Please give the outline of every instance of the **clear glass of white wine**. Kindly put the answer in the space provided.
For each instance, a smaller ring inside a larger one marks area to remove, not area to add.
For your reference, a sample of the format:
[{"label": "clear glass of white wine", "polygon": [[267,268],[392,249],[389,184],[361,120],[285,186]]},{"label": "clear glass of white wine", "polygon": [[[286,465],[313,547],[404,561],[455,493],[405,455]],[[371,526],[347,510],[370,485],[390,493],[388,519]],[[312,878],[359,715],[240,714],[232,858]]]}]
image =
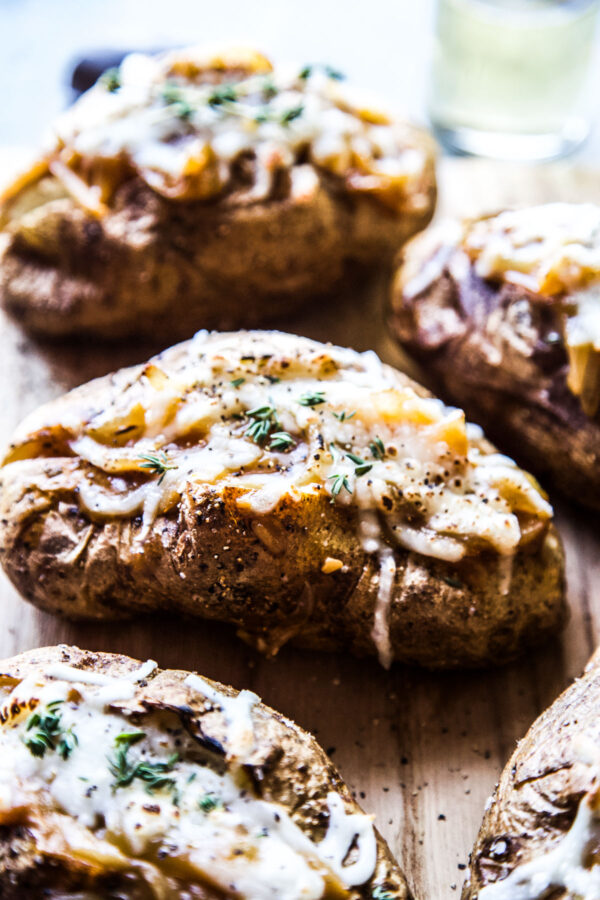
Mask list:
[{"label": "clear glass of white wine", "polygon": [[450,149],[458,152],[509,159],[546,159],[563,155],[578,147],[589,133],[591,105],[597,103],[597,90],[590,86],[590,67],[600,0],[438,0],[428,106],[431,122],[441,142]]}]

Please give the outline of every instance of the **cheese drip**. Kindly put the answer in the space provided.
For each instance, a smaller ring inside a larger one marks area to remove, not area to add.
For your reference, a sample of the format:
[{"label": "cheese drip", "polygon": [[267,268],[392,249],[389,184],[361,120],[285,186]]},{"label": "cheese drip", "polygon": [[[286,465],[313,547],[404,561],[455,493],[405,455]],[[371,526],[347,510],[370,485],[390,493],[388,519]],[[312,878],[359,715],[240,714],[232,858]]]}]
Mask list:
[{"label": "cheese drip", "polygon": [[275,172],[291,170],[292,191],[300,197],[313,194],[319,185],[314,170],[322,170],[344,180],[347,189],[372,194],[396,210],[426,204],[427,199],[421,187],[430,154],[410,129],[341,81],[341,76],[327,67],[275,68],[259,53],[232,50],[218,58],[195,48],[152,58],[138,53],[127,56],[111,79],[103,78],[58,119],[48,140],[51,172],[82,199],[81,184],[88,185],[88,204],[100,211],[111,190],[131,166],[153,190],[171,199],[204,200],[217,195],[236,181],[236,163],[251,160],[252,182],[239,184],[247,202],[261,201],[272,192]]},{"label": "cheese drip", "polygon": [[[208,758],[173,714],[150,712],[132,722],[126,715],[98,698],[112,685],[116,696],[124,684],[133,684],[151,672],[148,667],[116,679],[55,665],[46,676],[31,675],[9,692],[5,687],[0,719],[0,822],[13,821],[17,810],[28,809],[35,835],[36,809],[47,818],[57,813],[60,838],[49,846],[76,858],[96,860],[102,869],[136,873],[157,900],[176,900],[178,887],[169,873],[182,870],[191,883],[204,884],[249,900],[307,900],[345,894],[346,889],[366,882],[374,873],[377,851],[371,818],[360,813],[346,814],[339,796],[329,794],[329,827],[323,840],[316,844],[296,825],[282,806],[258,798],[238,767],[224,767],[220,760]],[[37,756],[30,748],[40,722],[31,724],[32,709],[41,718],[49,714],[58,718],[56,736],[69,735],[70,750],[64,755],[58,745]],[[189,684],[226,708],[227,727],[237,734],[236,712],[247,705],[248,697],[227,698],[197,676],[190,676]],[[353,846],[351,862],[345,861]]]}]

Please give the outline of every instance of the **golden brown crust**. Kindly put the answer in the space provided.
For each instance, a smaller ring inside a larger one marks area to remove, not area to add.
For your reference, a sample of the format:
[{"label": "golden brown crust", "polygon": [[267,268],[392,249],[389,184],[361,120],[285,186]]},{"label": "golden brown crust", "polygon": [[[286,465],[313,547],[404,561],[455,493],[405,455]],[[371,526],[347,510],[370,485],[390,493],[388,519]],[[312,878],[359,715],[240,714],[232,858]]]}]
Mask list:
[{"label": "golden brown crust", "polygon": [[127,180],[117,191],[106,214],[99,218],[87,212],[72,198],[57,191],[56,179],[49,175],[25,190],[31,195],[22,212],[5,226],[0,253],[0,303],[29,329],[48,335],[83,333],[109,338],[161,334],[172,339],[190,336],[199,328],[249,327],[282,318],[337,287],[352,263],[362,267],[389,266],[398,247],[431,220],[436,194],[433,155],[429,154],[424,176],[422,204],[415,207],[410,196],[405,209],[394,214],[375,199],[345,193],[331,176],[320,173],[317,188],[307,196],[294,197],[288,189],[279,196],[251,205],[231,195],[211,203],[170,201],[160,196],[138,178]]},{"label": "golden brown crust", "polygon": [[[281,714],[260,703],[252,707],[255,747],[246,767],[261,798],[283,804],[295,822],[314,840],[319,841],[325,833],[327,822],[327,792],[334,791],[340,795],[348,812],[361,811],[337,771],[313,737]],[[227,749],[227,725],[222,711],[204,700],[199,693],[183,683],[189,672],[157,669],[139,686],[134,700],[116,704],[135,716],[157,709],[168,709],[180,716],[183,726],[201,743],[217,753]],[[26,828],[0,829],[0,895],[7,900],[22,898],[25,890],[30,900],[49,896],[48,889],[80,890],[90,886],[70,880],[73,876],[35,852]],[[118,676],[139,667],[139,662],[123,655],[91,652],[63,645],[26,652],[0,663],[0,676],[20,679],[37,670],[44,671],[50,664],[58,662],[112,676]],[[376,833],[378,854],[374,875],[366,885],[350,890],[349,897],[353,900],[371,897],[374,886],[379,886],[395,900],[411,900],[411,894],[404,876],[380,835]],[[117,884],[114,874],[107,873],[101,883],[106,891],[127,888],[126,884]],[[238,692],[233,688],[205,679],[214,687],[233,698]],[[138,900],[138,893],[126,893],[127,898]]]},{"label": "golden brown crust", "polygon": [[[411,242],[396,273],[392,289],[390,326],[403,347],[422,364],[428,377],[443,397],[463,407],[470,418],[482,425],[493,440],[541,476],[549,475],[556,487],[586,506],[600,508],[600,425],[598,417],[588,418],[567,385],[568,362],[557,308],[544,298],[514,284],[488,281],[479,277],[460,249],[436,241],[435,234]],[[434,276],[413,294],[406,284],[429,265]]]},{"label": "golden brown crust", "polygon": [[[600,658],[596,652],[583,676],[567,689],[533,724],[507,763],[486,813],[471,856],[470,875],[463,889],[462,900],[474,900],[483,886],[505,877],[517,866],[550,849],[571,827],[582,797],[592,788],[597,769],[582,761],[582,752],[576,748],[584,740],[597,747],[600,741]],[[569,896],[563,891],[552,893],[553,900]]]},{"label": "golden brown crust", "polygon": [[[381,570],[377,555],[366,553],[360,536],[358,507],[333,503],[328,493],[284,494],[271,511],[259,513],[236,503],[236,487],[188,483],[180,500],[171,511],[156,518],[143,541],[141,519],[98,519],[81,508],[77,495],[90,467],[78,457],[38,456],[39,449],[28,452],[27,430],[17,433],[11,462],[0,471],[0,560],[21,594],[42,609],[72,618],[109,619],[162,611],[233,623],[242,637],[271,655],[290,640],[305,646],[365,655],[376,653],[372,632]],[[512,561],[491,552],[472,555],[455,564],[394,547],[395,571],[389,617],[391,646],[396,660],[438,668],[501,663],[557,631],[565,619],[563,554],[555,528],[544,523],[536,539],[519,549]],[[133,368],[93,382],[54,402],[48,421],[61,422],[72,411],[104,407],[139,370]],[[184,365],[188,344],[167,351],[162,360]],[[335,571],[322,571],[327,557],[344,563]],[[407,384],[406,376],[396,373],[399,384]]]}]

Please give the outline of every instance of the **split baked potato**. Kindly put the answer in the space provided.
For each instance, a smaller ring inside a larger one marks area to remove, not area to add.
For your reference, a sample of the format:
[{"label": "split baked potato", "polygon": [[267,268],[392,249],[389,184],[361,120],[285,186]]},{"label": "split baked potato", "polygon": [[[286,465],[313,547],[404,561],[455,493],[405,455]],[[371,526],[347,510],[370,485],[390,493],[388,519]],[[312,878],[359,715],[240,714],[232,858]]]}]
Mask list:
[{"label": "split baked potato", "polygon": [[421,362],[441,396],[457,403],[501,445],[540,475],[549,475],[561,490],[593,509],[600,506],[600,207],[590,204],[553,203],[489,216],[453,226],[443,226],[411,244],[393,283],[391,325],[404,348]]},{"label": "split baked potato", "polygon": [[596,900],[600,895],[600,786],[600,653],[596,652],[582,678],[577,680],[536,721],[518,746],[503,772],[497,789],[488,807],[471,857],[470,874],[463,892],[463,900],[583,900]]},{"label": "split baked potato", "polygon": [[195,48],[153,57],[133,54],[108,73],[56,122],[44,150],[28,172],[16,179],[0,198],[0,301],[26,326],[45,335],[84,333],[110,338],[145,335],[190,338],[198,327],[237,328],[279,319],[339,285],[351,262],[368,267],[389,265],[397,248],[431,219],[435,198],[433,144],[426,134],[384,111],[345,85],[340,74],[328,67],[276,68],[258,52],[232,49],[211,55]]},{"label": "split baked potato", "polygon": [[534,479],[492,448],[459,409],[448,408],[369,352],[361,353],[278,332],[202,333],[143,364],[93,381],[38,409],[17,428],[0,469],[0,561],[21,594],[43,609],[72,618],[111,619],[160,610],[234,623],[244,638],[270,655],[291,639],[306,646],[377,655],[386,667],[395,659],[435,667],[497,663],[555,632],[564,618],[563,557],[550,506]]},{"label": "split baked potato", "polygon": [[6,900],[219,900],[230,898],[293,900],[383,898],[411,900],[405,879],[370,817],[359,808],[331,762],[312,736],[264,704],[251,691],[239,691],[180,670],[160,670],[152,660],[142,664],[125,656],[89,652],[63,645],[30,651],[0,663],[0,895]]}]

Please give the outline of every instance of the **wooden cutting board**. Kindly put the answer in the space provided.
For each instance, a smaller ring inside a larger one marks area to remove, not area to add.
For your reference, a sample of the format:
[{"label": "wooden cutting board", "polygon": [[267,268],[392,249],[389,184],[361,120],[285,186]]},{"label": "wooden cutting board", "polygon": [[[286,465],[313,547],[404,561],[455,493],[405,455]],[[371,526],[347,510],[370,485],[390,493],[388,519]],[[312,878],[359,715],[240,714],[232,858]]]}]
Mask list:
[{"label": "wooden cutting board", "polygon": [[[255,691],[267,702],[313,732],[332,757],[366,809],[376,814],[376,821],[403,866],[418,900],[448,900],[460,894],[467,857],[488,797],[509,754],[532,721],[581,670],[596,643],[600,619],[600,539],[595,515],[587,514],[556,498],[558,522],[566,546],[571,620],[561,639],[517,664],[482,673],[426,673],[397,666],[388,674],[373,661],[283,649],[277,659],[267,663],[235,638],[228,629],[202,623],[144,620],[108,625],[73,625],[38,612],[22,601],[4,576],[0,574],[0,658],[37,646],[61,642],[157,659],[161,665],[197,669],[205,675]],[[36,405],[89,378],[146,358],[154,347],[44,346],[31,340],[4,317],[0,323],[0,441],[5,442],[18,421]],[[444,160],[440,166],[440,215],[469,214],[513,204],[559,199],[600,201],[600,174],[573,169],[567,163],[533,167],[464,160]],[[321,339],[377,351],[386,361],[402,365],[403,361],[383,324],[384,284],[375,284],[279,327]]]}]

